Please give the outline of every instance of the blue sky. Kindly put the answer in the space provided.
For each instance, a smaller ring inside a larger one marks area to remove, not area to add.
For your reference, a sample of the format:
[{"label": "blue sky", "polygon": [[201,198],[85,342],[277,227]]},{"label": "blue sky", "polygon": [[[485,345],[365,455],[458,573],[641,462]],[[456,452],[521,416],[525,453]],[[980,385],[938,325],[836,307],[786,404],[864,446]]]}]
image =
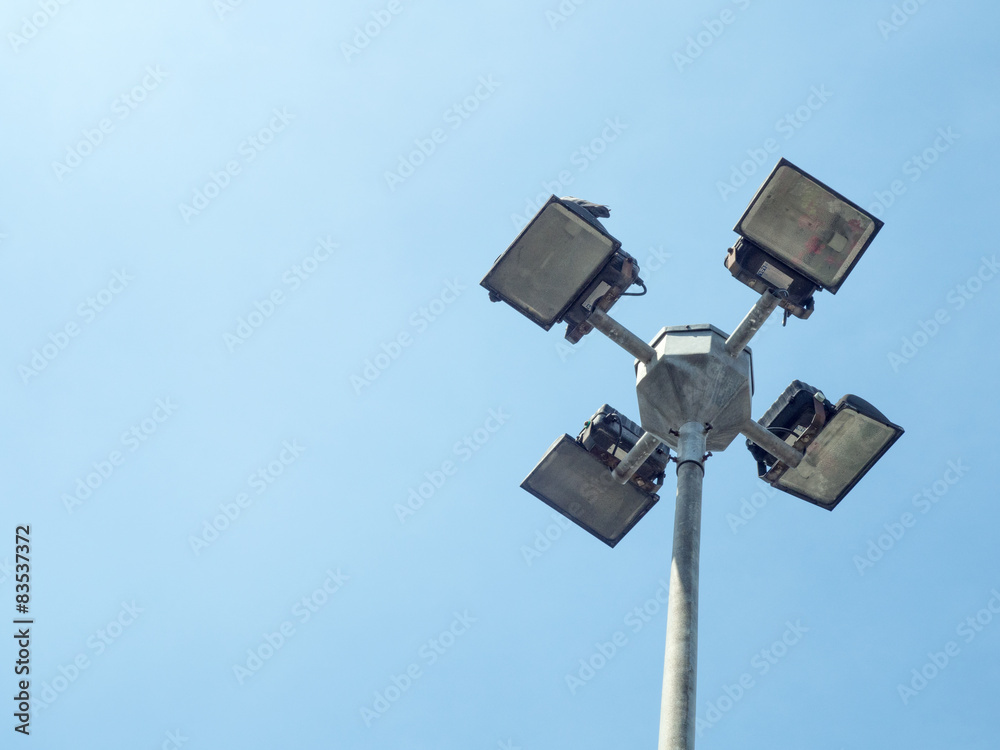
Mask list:
[{"label": "blue sky", "polygon": [[[698,690],[699,747],[990,747],[997,732],[995,663],[1000,654],[1000,586],[992,438],[999,416],[992,380],[1000,279],[990,242],[997,191],[997,6],[985,2],[693,3],[521,2],[469,6],[401,0],[337,5],[196,0],[107,4],[14,0],[1,13],[4,170],[0,215],[3,351],[0,447],[7,481],[0,513],[0,610],[14,633],[15,527],[30,525],[30,736],[11,739],[40,748],[264,747],[425,749],[656,746],[666,612],[658,601],[670,565],[673,477],[656,508],[612,551],[517,487],[551,443],[607,403],[638,419],[631,358],[595,332],[574,347],[488,299],[478,280],[552,191],[611,205],[607,227],[640,262],[650,293],[618,303],[612,314],[647,341],[663,326],[706,322],[731,331],[757,297],[722,267],[734,224],[770,168],[783,156],[885,220],[885,227],[838,295],[819,294],[810,320],[771,321],[753,342],[758,417],[792,379],[870,400],[907,433],[832,514],[766,487],[739,443],[708,461],[703,514]],[[17,648],[8,635],[1,687],[15,695]],[[9,702],[3,734],[16,725]]]}]

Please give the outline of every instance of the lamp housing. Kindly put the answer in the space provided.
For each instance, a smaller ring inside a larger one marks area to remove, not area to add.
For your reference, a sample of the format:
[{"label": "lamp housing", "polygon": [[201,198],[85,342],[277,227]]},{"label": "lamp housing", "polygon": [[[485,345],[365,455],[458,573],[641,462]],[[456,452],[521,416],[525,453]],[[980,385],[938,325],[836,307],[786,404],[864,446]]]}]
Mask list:
[{"label": "lamp housing", "polygon": [[806,318],[812,311],[812,291],[826,289],[835,295],[884,224],[881,220],[785,159],[781,159],[755,195],[734,229],[743,238],[727,253],[726,266],[737,279],[760,292],[769,288],[787,293],[782,298],[784,308],[797,317]]},{"label": "lamp housing", "polygon": [[801,319],[807,319],[812,314],[814,307],[814,293],[819,289],[817,285],[773,257],[752,242],[741,237],[727,252],[725,265],[735,278],[761,294],[770,289],[775,291],[779,299],[778,305],[790,314]]},{"label": "lamp housing", "polygon": [[621,245],[589,211],[573,202],[552,195],[508,248],[496,260],[480,284],[489,291],[491,301],[503,301],[545,330],[562,321],[568,322],[566,338],[575,343],[593,328],[587,320],[596,306],[607,312],[631,284],[638,281],[639,266],[633,257],[621,250]]},{"label": "lamp housing", "polygon": [[586,424],[576,440],[565,434],[555,441],[538,464],[522,483],[521,487],[611,547],[615,547],[659,499],[657,492],[663,482],[670,449],[663,444],[647,459],[631,479],[624,485],[615,479],[612,471],[646,431],[606,404]]},{"label": "lamp housing", "polygon": [[798,467],[790,467],[748,440],[748,448],[757,460],[760,477],[776,488],[832,511],[905,431],[891,422],[869,402],[851,394],[846,395],[833,406],[818,389],[794,380],[758,422],[804,455]]}]

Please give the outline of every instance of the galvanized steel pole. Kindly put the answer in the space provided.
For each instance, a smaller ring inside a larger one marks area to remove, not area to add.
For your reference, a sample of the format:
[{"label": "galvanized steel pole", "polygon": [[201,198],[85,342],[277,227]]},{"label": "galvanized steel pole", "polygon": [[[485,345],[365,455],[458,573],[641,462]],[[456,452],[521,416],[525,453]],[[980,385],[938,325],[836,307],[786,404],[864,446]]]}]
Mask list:
[{"label": "galvanized steel pole", "polygon": [[689,421],[680,427],[679,433],[677,463],[677,488],[672,561],[669,590],[665,659],[658,750],[693,750],[695,741],[698,594],[701,509],[706,443],[705,425]]}]

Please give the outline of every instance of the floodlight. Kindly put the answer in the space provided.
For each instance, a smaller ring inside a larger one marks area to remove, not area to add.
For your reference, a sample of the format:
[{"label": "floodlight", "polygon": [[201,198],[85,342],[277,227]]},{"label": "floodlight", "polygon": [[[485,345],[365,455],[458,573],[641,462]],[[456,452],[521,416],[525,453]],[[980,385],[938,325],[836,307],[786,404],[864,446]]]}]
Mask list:
[{"label": "floodlight", "polygon": [[885,453],[903,433],[903,429],[891,422],[870,403],[854,395],[846,395],[833,407],[819,390],[794,380],[758,423],[804,454],[799,464],[793,468],[780,461],[763,449],[749,442],[748,446],[762,469],[762,478],[776,488],[831,511]]},{"label": "floodlight", "polygon": [[660,498],[655,492],[662,484],[669,453],[667,446],[661,445],[628,482],[623,484],[615,480],[612,470],[644,433],[643,429],[605,404],[586,425],[576,441],[567,434],[556,440],[539,463],[522,483],[521,487],[608,545],[614,547]]},{"label": "floodlight", "polygon": [[610,234],[593,214],[573,201],[552,196],[507,249],[495,262],[480,284],[490,292],[491,301],[504,301],[545,330],[566,319],[569,324],[566,337],[575,342],[593,328],[585,321],[596,306],[606,312],[633,282],[638,283],[638,265],[632,257],[621,250],[621,243]]},{"label": "floodlight", "polygon": [[742,282],[761,292],[769,288],[785,292],[781,305],[798,317],[808,318],[813,306],[812,293],[821,288],[835,294],[883,225],[882,221],[786,160],[781,159],[758,191],[734,229],[742,237],[727,254],[726,266]]}]

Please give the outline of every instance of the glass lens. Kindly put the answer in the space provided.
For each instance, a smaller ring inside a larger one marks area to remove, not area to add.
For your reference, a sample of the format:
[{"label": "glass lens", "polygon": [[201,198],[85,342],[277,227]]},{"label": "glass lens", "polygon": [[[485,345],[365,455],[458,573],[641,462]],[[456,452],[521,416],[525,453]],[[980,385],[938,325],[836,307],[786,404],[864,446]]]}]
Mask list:
[{"label": "glass lens", "polygon": [[564,436],[555,443],[523,483],[522,487],[613,547],[656,501],[630,483],[623,485],[615,480],[610,469],[568,436]]},{"label": "glass lens", "polygon": [[815,442],[807,451],[799,466],[786,472],[778,481],[778,485],[808,496],[822,504],[834,504],[852,483],[860,479],[867,470],[869,463],[874,461],[896,434],[896,430],[862,415],[851,409],[844,409],[835,415],[823,429]]},{"label": "glass lens", "polygon": [[582,292],[614,252],[614,245],[611,239],[561,205],[553,203],[547,206],[498,261],[483,280],[483,285],[499,294],[523,313],[541,325],[551,326]]},{"label": "glass lens", "polygon": [[781,166],[767,183],[741,223],[741,231],[748,238],[771,252],[780,259],[826,287],[837,287],[875,230],[875,224],[870,218],[793,168]]}]

